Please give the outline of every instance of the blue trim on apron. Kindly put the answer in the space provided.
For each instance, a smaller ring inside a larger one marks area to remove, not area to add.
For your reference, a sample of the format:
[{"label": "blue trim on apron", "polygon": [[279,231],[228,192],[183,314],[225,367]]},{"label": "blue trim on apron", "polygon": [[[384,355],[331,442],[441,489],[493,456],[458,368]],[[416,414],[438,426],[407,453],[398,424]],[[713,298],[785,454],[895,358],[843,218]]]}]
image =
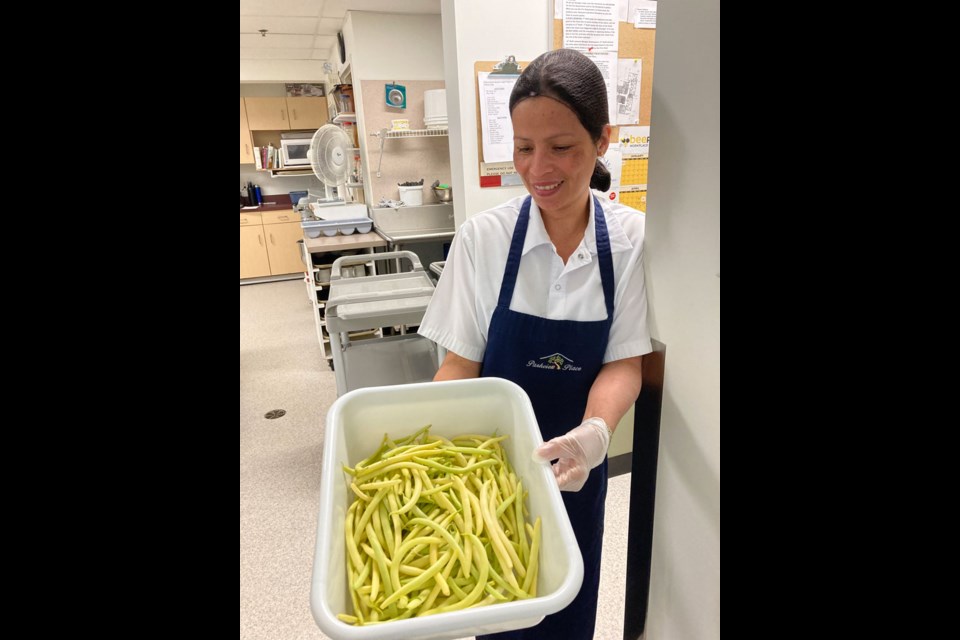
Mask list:
[{"label": "blue trim on apron", "polygon": [[[594,195],[596,243],[607,318],[599,321],[552,320],[510,310],[528,225],[531,199],[528,195],[522,205],[511,242],[497,306],[491,320],[480,376],[505,378],[519,384],[530,397],[544,441],[564,434],[582,421],[590,389],[602,365],[613,317],[614,277],[609,238],[601,205]],[[568,607],[528,629],[476,637],[479,640],[521,640],[562,638],[573,640],[592,640],[594,632],[599,584],[608,465],[605,461],[591,471],[586,484],[579,492],[563,492],[562,496],[584,561],[584,579],[580,592]]]}]

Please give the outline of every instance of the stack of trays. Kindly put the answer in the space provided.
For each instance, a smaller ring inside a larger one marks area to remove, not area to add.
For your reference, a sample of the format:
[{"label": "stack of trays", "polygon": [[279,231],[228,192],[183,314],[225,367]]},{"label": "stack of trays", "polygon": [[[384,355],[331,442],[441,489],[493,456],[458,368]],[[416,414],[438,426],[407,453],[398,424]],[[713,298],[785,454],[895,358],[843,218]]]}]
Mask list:
[{"label": "stack of trays", "polygon": [[445,89],[433,90],[424,92],[424,124],[426,129],[446,129],[448,125],[447,107],[446,102]]}]

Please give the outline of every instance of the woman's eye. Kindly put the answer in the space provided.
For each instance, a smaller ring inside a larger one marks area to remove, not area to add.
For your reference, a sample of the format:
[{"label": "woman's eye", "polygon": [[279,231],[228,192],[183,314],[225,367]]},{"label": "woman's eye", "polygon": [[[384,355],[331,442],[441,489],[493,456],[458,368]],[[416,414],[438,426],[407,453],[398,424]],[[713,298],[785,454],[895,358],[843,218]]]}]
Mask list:
[{"label": "woman's eye", "polygon": [[554,150],[558,152],[564,152],[570,149],[572,147],[570,146],[556,146],[555,145]]},{"label": "woman's eye", "polygon": [[528,147],[518,147],[517,150],[520,153],[528,153],[532,150]]}]

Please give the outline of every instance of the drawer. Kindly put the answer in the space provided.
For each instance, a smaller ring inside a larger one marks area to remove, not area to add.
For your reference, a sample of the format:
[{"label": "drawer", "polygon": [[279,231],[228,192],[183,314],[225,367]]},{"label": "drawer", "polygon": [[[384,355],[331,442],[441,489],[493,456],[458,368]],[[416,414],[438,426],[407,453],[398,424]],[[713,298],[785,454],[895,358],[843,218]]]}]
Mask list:
[{"label": "drawer", "polygon": [[289,210],[266,211],[262,212],[262,220],[264,225],[287,223],[300,221],[300,215],[291,209]]},{"label": "drawer", "polygon": [[262,223],[261,212],[240,212],[240,226],[246,226],[261,225]]}]

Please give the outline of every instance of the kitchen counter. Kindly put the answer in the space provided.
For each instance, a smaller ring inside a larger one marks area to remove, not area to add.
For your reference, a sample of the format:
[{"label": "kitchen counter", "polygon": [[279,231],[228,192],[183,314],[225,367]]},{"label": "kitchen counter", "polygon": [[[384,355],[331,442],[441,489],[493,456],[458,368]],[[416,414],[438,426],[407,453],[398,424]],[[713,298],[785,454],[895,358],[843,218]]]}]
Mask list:
[{"label": "kitchen counter", "polygon": [[272,194],[268,195],[263,195],[264,204],[251,208],[245,208],[241,203],[240,208],[241,213],[260,213],[269,211],[288,210],[293,210],[293,205],[288,194]]},{"label": "kitchen counter", "polygon": [[[242,204],[240,207],[240,213],[260,213],[268,211],[287,210],[294,210],[288,199],[287,202],[281,202],[277,199],[276,204],[270,204],[266,203],[257,207],[245,208]],[[269,202],[274,202],[274,200],[270,200]]]}]

